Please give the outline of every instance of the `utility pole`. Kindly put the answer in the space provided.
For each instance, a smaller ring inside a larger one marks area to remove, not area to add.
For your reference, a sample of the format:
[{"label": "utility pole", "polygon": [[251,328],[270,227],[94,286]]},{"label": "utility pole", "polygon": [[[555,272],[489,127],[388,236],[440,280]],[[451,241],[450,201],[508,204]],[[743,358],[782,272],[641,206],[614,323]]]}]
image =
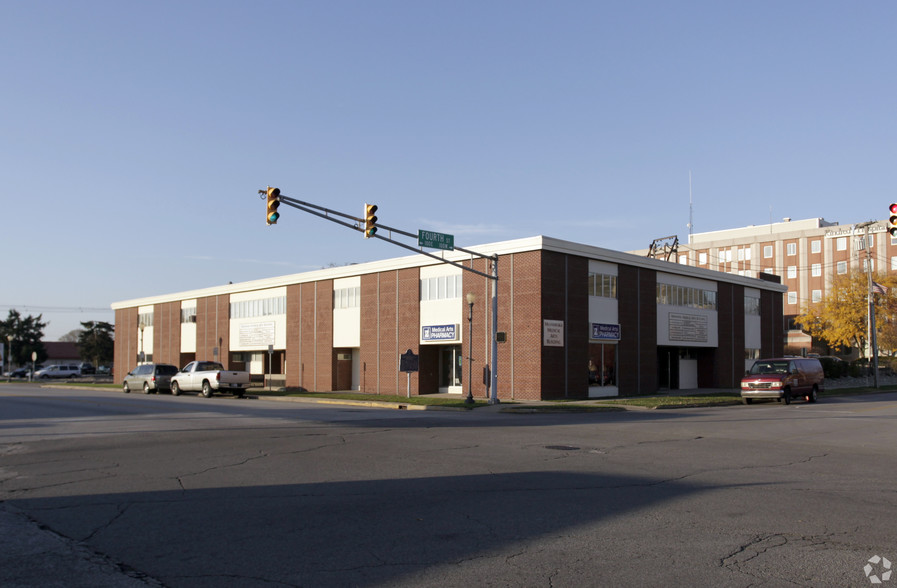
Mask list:
[{"label": "utility pole", "polygon": [[869,227],[875,221],[869,221],[856,225],[856,228],[864,228],[864,248],[866,252],[867,296],[867,338],[870,348],[870,365],[872,369],[873,380],[873,384],[876,389],[879,387],[878,374],[878,362],[877,333],[874,306],[874,294],[872,272],[873,263],[870,243],[869,238],[870,238]]}]

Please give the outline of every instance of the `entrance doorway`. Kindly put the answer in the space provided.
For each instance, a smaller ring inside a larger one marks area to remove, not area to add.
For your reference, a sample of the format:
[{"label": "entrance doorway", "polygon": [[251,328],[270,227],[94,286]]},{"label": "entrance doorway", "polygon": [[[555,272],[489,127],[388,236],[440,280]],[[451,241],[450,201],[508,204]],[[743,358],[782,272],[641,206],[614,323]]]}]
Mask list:
[{"label": "entrance doorway", "polygon": [[441,346],[439,354],[439,392],[444,393],[461,394],[463,390],[462,370],[463,362],[462,349],[461,345],[451,345],[449,346]]}]

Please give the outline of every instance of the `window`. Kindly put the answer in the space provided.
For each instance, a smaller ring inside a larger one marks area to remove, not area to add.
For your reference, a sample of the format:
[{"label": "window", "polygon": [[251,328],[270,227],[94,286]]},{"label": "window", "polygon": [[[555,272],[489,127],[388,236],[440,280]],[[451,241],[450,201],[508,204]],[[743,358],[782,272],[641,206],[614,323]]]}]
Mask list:
[{"label": "window", "polygon": [[679,264],[684,265],[688,265],[688,259],[687,255],[683,255],[685,254],[679,256]]},{"label": "window", "polygon": [[874,261],[867,258],[862,260],[862,265],[863,271],[867,273],[870,271],[868,268],[871,268],[871,271],[875,272],[874,271],[875,266]]},{"label": "window", "polygon": [[788,243],[786,246],[786,253],[788,256],[792,256],[797,254],[797,244],[795,243]]},{"label": "window", "polygon": [[707,310],[717,310],[717,295],[716,291],[707,290],[667,284],[658,283],[656,296],[658,304],[706,309]]},{"label": "window", "polygon": [[787,274],[786,277],[789,278],[793,279],[797,277],[797,270],[796,266],[788,266],[787,270]]},{"label": "window", "polygon": [[147,313],[142,313],[138,314],[138,324],[147,327],[152,327],[154,323],[154,314],[151,312]]},{"label": "window", "polygon": [[847,238],[845,237],[840,237],[836,239],[836,250],[839,251],[846,251],[847,247]]},{"label": "window", "polygon": [[812,241],[811,242],[811,253],[812,253],[816,254],[821,253],[821,240],[814,240]]},{"label": "window", "polygon": [[617,298],[617,276],[613,275],[590,273],[588,277],[589,282],[588,289],[589,296],[609,298]]},{"label": "window", "polygon": [[847,273],[847,262],[845,261],[841,261],[837,262],[836,267],[837,274],[842,275]]},{"label": "window", "polygon": [[821,301],[822,299],[822,291],[820,290],[812,290],[812,295],[811,293],[813,303],[817,303]]},{"label": "window", "polygon": [[787,303],[790,304],[796,304],[797,302],[797,293],[795,292],[788,292],[787,299]]},{"label": "window", "polygon": [[180,319],[180,323],[196,323],[196,308],[194,307],[181,308]]},{"label": "window", "polygon": [[263,299],[249,300],[234,302],[230,303],[230,318],[250,318],[264,316],[281,315],[286,313],[286,296],[282,296]]},{"label": "window", "polygon": [[763,248],[763,257],[766,258],[772,258],[773,256],[773,246],[771,245],[765,245]]},{"label": "window", "polygon": [[707,263],[707,253],[705,252],[700,252],[699,254],[698,261],[699,265],[706,265]]},{"label": "window", "polygon": [[811,267],[811,275],[814,277],[820,277],[822,274],[822,267],[820,263],[814,263]]},{"label": "window", "polygon": [[420,283],[421,291],[421,301],[431,301],[460,298],[462,290],[462,277],[460,273],[454,275],[440,276],[421,279]]},{"label": "window", "polygon": [[891,257],[891,270],[897,270],[897,257]]},{"label": "window", "polygon": [[334,299],[333,304],[334,309],[339,309],[356,308],[360,306],[360,287],[348,287],[334,290],[333,295]]},{"label": "window", "polygon": [[744,302],[745,315],[760,315],[760,299],[756,297],[746,296],[745,295]]}]

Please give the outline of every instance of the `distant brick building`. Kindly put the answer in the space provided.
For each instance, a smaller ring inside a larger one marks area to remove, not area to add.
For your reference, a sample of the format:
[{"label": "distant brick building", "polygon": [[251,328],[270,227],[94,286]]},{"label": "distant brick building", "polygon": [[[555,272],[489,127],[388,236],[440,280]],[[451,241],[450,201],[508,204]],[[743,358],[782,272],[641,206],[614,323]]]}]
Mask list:
[{"label": "distant brick building", "polygon": [[[407,378],[400,370],[400,355],[410,350],[419,357],[419,371],[411,379],[411,394],[467,393],[469,358],[473,358],[472,394],[486,397],[483,369],[488,363],[491,343],[491,280],[422,255],[406,257],[115,303],[115,365],[127,372],[140,362],[170,363],[181,366],[194,359],[215,360],[283,385],[317,391],[354,390],[375,394],[406,394]],[[666,388],[736,388],[747,361],[783,353],[782,287],[776,276],[745,277],[540,236],[479,246],[477,252],[498,257],[498,331],[504,335],[497,345],[497,398],[522,400],[652,394]],[[445,256],[488,275],[490,261],[448,251]],[[472,329],[468,327],[467,293],[475,294]]]},{"label": "distant brick building", "polygon": [[788,219],[778,223],[693,234],[686,245],[680,246],[676,260],[680,264],[720,271],[741,276],[756,277],[761,273],[772,274],[780,277],[787,290],[783,303],[783,312],[786,328],[786,345],[808,349],[812,346],[811,338],[793,325],[793,320],[808,303],[817,302],[823,299],[831,286],[834,277],[857,271],[865,271],[870,259],[873,272],[897,272],[897,241],[887,233],[888,221],[876,221],[859,225],[842,225],[816,218],[796,221]]}]

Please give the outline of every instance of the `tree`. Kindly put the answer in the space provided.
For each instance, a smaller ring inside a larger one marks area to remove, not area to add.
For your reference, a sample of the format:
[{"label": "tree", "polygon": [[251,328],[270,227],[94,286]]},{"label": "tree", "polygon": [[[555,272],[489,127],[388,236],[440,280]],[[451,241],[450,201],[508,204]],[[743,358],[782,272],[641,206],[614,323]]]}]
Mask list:
[{"label": "tree", "polygon": [[49,324],[41,321],[42,315],[36,317],[30,316],[23,318],[19,312],[10,308],[8,318],[4,321],[0,321],[0,341],[8,342],[7,336],[12,335],[12,341],[11,362],[17,365],[24,365],[31,362],[32,352],[37,352],[36,362],[41,363],[47,359],[48,355],[42,342],[43,329]]},{"label": "tree", "polygon": [[59,339],[59,341],[64,342],[77,342],[81,333],[82,333],[82,329],[74,329],[63,335]]},{"label": "tree", "polygon": [[[857,348],[864,357],[868,331],[867,321],[868,309],[868,277],[864,272],[855,274],[835,276],[829,291],[822,301],[807,305],[795,319],[795,323],[811,336],[825,341],[831,346],[847,346]],[[888,287],[887,294],[874,294],[874,306],[878,333],[883,331],[882,326],[889,325],[897,299],[897,276],[882,276],[873,278],[875,282]]]},{"label": "tree", "polygon": [[81,323],[83,328],[78,335],[78,345],[81,358],[92,363],[96,368],[101,364],[113,361],[114,351],[113,325],[107,322],[99,322],[90,321]]}]

